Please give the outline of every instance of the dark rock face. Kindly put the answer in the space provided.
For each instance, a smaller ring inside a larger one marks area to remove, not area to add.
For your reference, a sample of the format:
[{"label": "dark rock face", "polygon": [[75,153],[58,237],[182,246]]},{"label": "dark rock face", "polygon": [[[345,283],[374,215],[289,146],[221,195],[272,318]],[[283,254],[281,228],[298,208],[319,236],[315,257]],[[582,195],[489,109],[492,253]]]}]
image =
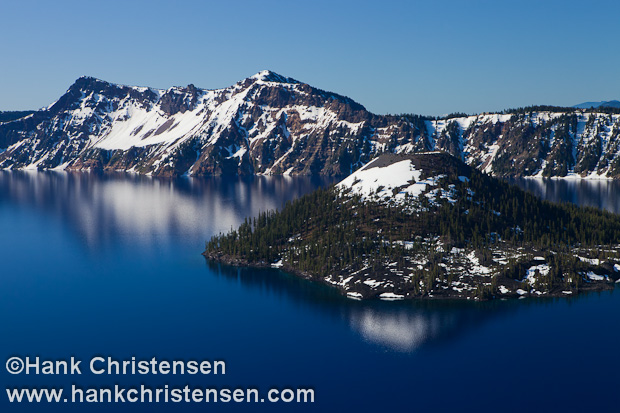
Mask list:
[{"label": "dark rock face", "polygon": [[124,170],[156,175],[299,174],[347,175],[380,153],[443,150],[475,167],[498,176],[564,176],[573,172],[584,176],[592,174],[620,177],[620,115],[581,111],[556,113],[549,111],[504,115],[494,114],[431,121],[414,115],[382,116],[373,114],[349,98],[319,89],[265,70],[226,89],[204,90],[191,85],[163,90],[117,85],[90,77],[79,78],[60,99],[48,108],[10,122],[0,123],[0,168],[49,168]]},{"label": "dark rock face", "polygon": [[195,108],[200,92],[194,85],[190,84],[187,88],[179,89],[170,89],[161,97],[160,104],[161,109],[168,115],[173,115],[180,112],[183,113],[189,110],[193,110]]},{"label": "dark rock face", "polygon": [[538,176],[543,177],[564,177],[570,174],[581,176],[603,176],[611,178],[620,178],[620,161],[618,150],[620,146],[620,115],[611,113],[586,112],[579,110],[559,112],[545,111],[504,115],[495,114],[449,120],[444,122],[426,122],[434,131],[431,135],[431,141],[436,141],[432,148],[444,150],[464,160],[470,165],[500,177]]}]

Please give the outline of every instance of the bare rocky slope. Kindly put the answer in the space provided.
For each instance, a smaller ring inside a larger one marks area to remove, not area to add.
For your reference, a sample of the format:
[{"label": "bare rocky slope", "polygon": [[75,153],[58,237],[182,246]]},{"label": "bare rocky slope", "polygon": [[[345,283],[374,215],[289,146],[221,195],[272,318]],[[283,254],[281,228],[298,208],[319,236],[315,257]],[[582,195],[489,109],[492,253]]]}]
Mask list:
[{"label": "bare rocky slope", "polygon": [[620,111],[596,109],[542,108],[505,114],[487,114],[436,120],[413,115],[385,116],[372,114],[361,105],[346,97],[319,89],[269,71],[262,71],[225,89],[203,90],[192,85],[164,90],[117,85],[90,77],[79,78],[57,102],[26,117],[0,124],[0,169],[118,170],[161,176],[189,175],[194,176],[249,174],[302,174],[347,175],[379,154],[385,152],[405,153],[434,150],[449,152],[472,166],[496,176],[563,176],[620,178]]}]

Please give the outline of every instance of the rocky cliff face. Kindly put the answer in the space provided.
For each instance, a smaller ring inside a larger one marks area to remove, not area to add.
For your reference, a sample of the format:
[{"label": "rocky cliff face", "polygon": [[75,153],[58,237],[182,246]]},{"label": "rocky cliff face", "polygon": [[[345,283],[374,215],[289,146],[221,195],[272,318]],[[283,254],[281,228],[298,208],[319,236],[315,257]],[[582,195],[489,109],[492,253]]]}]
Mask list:
[{"label": "rocky cliff face", "polygon": [[590,112],[575,109],[571,112],[538,112],[510,115],[495,114],[439,120],[428,120],[414,116],[381,116],[370,113],[361,105],[346,97],[321,90],[269,71],[263,71],[222,90],[203,90],[192,85],[165,90],[117,85],[89,77],[79,78],[57,102],[24,118],[0,124],[0,169],[19,169],[118,170],[163,176],[188,174],[194,176],[249,174],[308,174],[347,175],[382,152],[417,152],[437,149],[447,151],[476,167],[498,176],[564,176],[568,175],[618,177],[620,173],[619,151],[620,115]]},{"label": "rocky cliff face", "polygon": [[465,161],[470,165],[496,176],[504,177],[513,176],[563,177],[620,178],[620,114],[576,110],[571,111],[534,111],[503,115],[491,114],[427,122],[427,128],[438,149],[446,150]]}]

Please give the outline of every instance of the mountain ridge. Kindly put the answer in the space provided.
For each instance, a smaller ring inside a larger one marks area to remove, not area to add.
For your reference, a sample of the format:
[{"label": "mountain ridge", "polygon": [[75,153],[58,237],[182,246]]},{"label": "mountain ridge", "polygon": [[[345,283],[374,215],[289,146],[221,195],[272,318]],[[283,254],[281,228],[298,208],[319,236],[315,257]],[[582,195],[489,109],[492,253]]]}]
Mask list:
[{"label": "mountain ridge", "polygon": [[320,89],[265,69],[226,88],[202,89],[191,84],[163,89],[115,84],[89,76],[79,77],[58,100],[47,107],[28,116],[0,124],[0,169],[43,169],[125,171],[158,176],[194,176],[272,174],[311,175],[347,175],[383,152],[405,153],[438,150],[446,151],[476,168],[497,176],[581,177],[610,179],[620,177],[620,112],[544,107],[519,109],[511,112],[433,119],[415,115],[375,115],[350,98]]},{"label": "mountain ridge", "polygon": [[586,102],[576,105],[572,106],[575,108],[587,109],[605,107],[620,108],[620,101],[618,100],[613,100],[609,101]]}]

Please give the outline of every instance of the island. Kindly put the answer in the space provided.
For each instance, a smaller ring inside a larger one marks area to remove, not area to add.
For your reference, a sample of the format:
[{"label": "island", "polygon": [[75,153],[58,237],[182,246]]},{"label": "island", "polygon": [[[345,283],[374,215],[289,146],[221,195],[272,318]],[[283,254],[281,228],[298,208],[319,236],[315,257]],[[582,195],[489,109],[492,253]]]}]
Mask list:
[{"label": "island", "polygon": [[602,210],[544,201],[515,186],[470,167],[459,159],[443,151],[411,154],[387,153],[379,156],[337,184],[311,193],[288,203],[279,211],[265,211],[241,224],[238,229],[212,237],[207,243],[203,255],[209,260],[237,266],[272,267],[333,286],[351,299],[379,298],[387,300],[443,298],[481,300],[507,297],[568,296],[587,291],[611,289],[620,279],[620,216]]}]

